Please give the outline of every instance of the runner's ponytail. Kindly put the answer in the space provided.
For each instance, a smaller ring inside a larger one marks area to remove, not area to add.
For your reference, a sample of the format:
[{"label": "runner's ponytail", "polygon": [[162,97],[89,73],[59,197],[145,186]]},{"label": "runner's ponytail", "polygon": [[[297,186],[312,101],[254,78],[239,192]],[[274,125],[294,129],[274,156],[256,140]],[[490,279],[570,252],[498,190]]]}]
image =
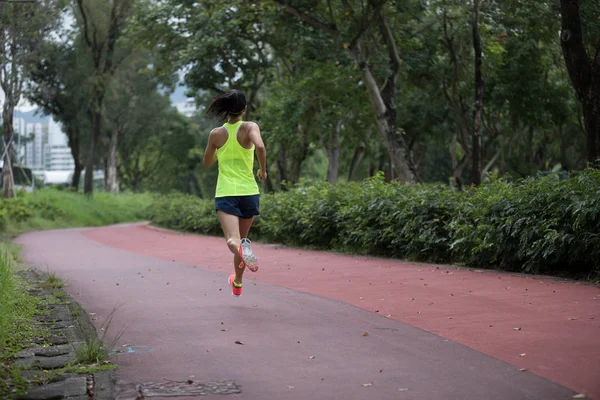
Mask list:
[{"label": "runner's ponytail", "polygon": [[235,89],[222,94],[214,98],[212,102],[208,107],[206,111],[206,115],[215,117],[221,120],[225,120],[229,116],[236,116],[242,114],[246,106],[246,99],[244,94],[240,91]]}]

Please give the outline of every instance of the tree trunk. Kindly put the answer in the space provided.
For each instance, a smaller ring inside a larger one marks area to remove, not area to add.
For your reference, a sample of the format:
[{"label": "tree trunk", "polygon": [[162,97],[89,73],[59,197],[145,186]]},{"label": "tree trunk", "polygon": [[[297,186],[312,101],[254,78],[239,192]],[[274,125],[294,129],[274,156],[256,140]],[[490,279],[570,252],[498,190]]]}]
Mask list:
[{"label": "tree trunk", "polygon": [[81,154],[79,131],[76,130],[67,125],[66,132],[68,140],[68,144],[74,161],[74,170],[71,187],[76,192],[78,191],[80,183],[82,170],[83,170],[83,165],[81,162]]},{"label": "tree trunk", "polygon": [[[583,107],[584,121],[586,130],[587,158],[588,166],[593,168],[600,169],[600,65],[599,67],[595,85],[591,85],[592,87],[589,91],[587,98],[583,103]],[[599,60],[598,64],[600,64],[600,55]]]},{"label": "tree trunk", "polygon": [[72,180],[72,184],[71,186],[73,191],[78,192],[80,184],[81,179],[81,175],[83,168],[83,167],[82,163],[76,161]]},{"label": "tree trunk", "polygon": [[528,141],[528,145],[526,151],[526,162],[529,164],[533,164],[535,155],[533,143],[534,139],[534,129],[533,125],[529,125],[528,130],[528,135],[527,137]]},{"label": "tree trunk", "polygon": [[589,58],[584,41],[581,21],[579,0],[561,0],[561,18],[562,22],[561,43],[568,72],[579,101],[582,105],[585,129],[586,133],[587,161],[590,167],[600,168],[600,40],[596,45],[594,58]]},{"label": "tree trunk", "polygon": [[291,186],[299,182],[300,178],[302,164],[306,158],[308,154],[308,149],[309,145],[308,134],[310,129],[311,119],[307,119],[304,124],[299,124],[298,129],[300,136],[300,146],[295,150],[290,158],[292,163],[292,164],[289,170],[289,182]]},{"label": "tree trunk", "polygon": [[113,132],[110,137],[109,152],[107,160],[106,171],[106,191],[112,193],[119,193],[118,174],[117,166],[118,148],[118,132]]},{"label": "tree trunk", "polygon": [[328,160],[327,181],[330,183],[336,183],[338,179],[339,175],[339,160],[341,147],[340,138],[340,132],[342,128],[343,122],[342,120],[339,120],[334,130],[330,132],[330,139],[328,144],[326,147],[326,151]]},{"label": "tree trunk", "polygon": [[9,99],[6,99],[3,108],[3,113],[4,146],[0,149],[0,154],[4,154],[4,163],[2,171],[3,189],[3,195],[6,199],[14,196],[12,167],[14,158],[13,145],[11,140],[13,137],[13,114],[14,108]]},{"label": "tree trunk", "polygon": [[355,62],[361,72],[370,97],[371,104],[374,110],[377,124],[379,130],[386,142],[389,156],[394,169],[395,169],[399,180],[403,182],[415,182],[416,178],[404,139],[402,130],[396,128],[395,76],[392,72],[389,77],[393,82],[388,81],[384,90],[380,90],[378,85],[374,78],[370,69],[362,59],[362,48],[359,40],[352,52]]},{"label": "tree trunk", "polygon": [[84,182],[84,193],[90,197],[93,193],[93,176],[95,164],[96,156],[95,152],[96,150],[96,144],[100,137],[101,127],[101,120],[102,116],[100,111],[94,111],[92,118],[93,125],[92,128],[92,134],[90,138],[90,142],[88,150],[88,155],[86,164],[86,168]]},{"label": "tree trunk", "polygon": [[482,57],[481,40],[479,30],[479,23],[478,19],[479,13],[479,0],[474,0],[473,19],[472,23],[473,43],[475,55],[475,91],[474,120],[472,134],[472,183],[477,186],[481,185],[482,169],[482,151],[481,128],[484,96],[483,89],[484,85],[481,68],[482,64]]},{"label": "tree trunk", "polygon": [[452,163],[452,178],[455,184],[461,187],[462,185],[462,174],[464,169],[470,161],[470,153],[466,153],[459,159],[457,152],[459,145],[457,134],[454,134],[449,149],[451,157]]},{"label": "tree trunk", "polygon": [[350,169],[348,175],[348,181],[351,181],[353,178],[355,173],[364,157],[366,149],[365,145],[362,142],[355,150],[354,155],[351,162]]},{"label": "tree trunk", "polygon": [[[366,17],[363,23],[365,28],[370,24],[375,25],[380,30],[384,46],[388,53],[389,60],[389,72],[385,83],[381,89],[377,83],[366,61],[365,52],[362,47],[363,37],[367,30],[363,28],[350,44],[345,46],[353,58],[361,74],[373,108],[378,128],[386,143],[391,165],[395,170],[398,180],[412,183],[416,181],[416,176],[410,155],[403,136],[403,131],[396,126],[396,78],[399,74],[401,62],[398,49],[392,32],[383,13],[382,8],[386,2],[380,2],[369,0],[363,10],[369,8],[373,10],[372,22],[367,22]],[[330,35],[336,40],[340,39],[340,33],[334,25],[325,24],[283,0],[274,1],[284,6],[286,11],[316,28]],[[351,12],[351,7],[348,2],[344,2],[344,8]]]},{"label": "tree trunk", "polygon": [[284,147],[281,147],[278,154],[277,163],[278,168],[280,177],[280,183],[283,190],[287,190],[288,174],[287,169],[286,158],[286,151]]},{"label": "tree trunk", "polygon": [[561,165],[564,169],[568,169],[567,148],[567,142],[564,133],[563,124],[559,125],[559,133],[561,145],[560,148],[560,153]]}]

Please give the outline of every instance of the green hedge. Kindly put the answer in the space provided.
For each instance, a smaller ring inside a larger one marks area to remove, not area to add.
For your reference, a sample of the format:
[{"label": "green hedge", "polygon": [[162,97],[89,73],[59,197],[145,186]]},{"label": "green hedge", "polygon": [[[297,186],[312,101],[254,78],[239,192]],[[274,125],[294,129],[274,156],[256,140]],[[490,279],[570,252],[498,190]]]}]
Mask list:
[{"label": "green hedge", "polygon": [[[385,184],[380,176],[358,183],[302,185],[291,190],[262,196],[261,215],[253,229],[253,236],[268,241],[286,244],[439,263],[452,263],[483,268],[495,268],[532,273],[591,278],[600,277],[600,171],[583,171],[565,181],[554,175],[525,179],[512,183],[499,179],[480,187],[459,192],[442,185],[424,184],[415,185]],[[213,235],[222,235],[214,210],[213,202],[183,195],[159,197],[149,209],[148,218],[157,225],[187,231]]]}]

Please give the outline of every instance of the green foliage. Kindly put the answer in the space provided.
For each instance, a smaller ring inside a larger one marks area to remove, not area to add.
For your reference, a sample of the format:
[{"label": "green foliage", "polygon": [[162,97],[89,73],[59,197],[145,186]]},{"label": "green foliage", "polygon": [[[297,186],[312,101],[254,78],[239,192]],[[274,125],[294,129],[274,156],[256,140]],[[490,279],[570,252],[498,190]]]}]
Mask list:
[{"label": "green foliage", "polygon": [[26,293],[25,282],[17,276],[15,272],[18,256],[18,251],[15,245],[0,242],[0,397],[9,396],[10,391],[14,386],[22,390],[25,386],[23,379],[18,375],[17,371],[10,361],[12,356],[21,349],[26,340],[40,335],[31,324],[32,317],[37,311],[38,300]]},{"label": "green foliage", "polygon": [[588,171],[561,182],[555,174],[539,179],[529,178],[513,184],[500,180],[468,193],[469,201],[463,203],[460,217],[453,220],[453,252],[469,255],[461,259],[469,265],[495,265],[501,268],[535,273],[580,275],[600,272],[600,172]]},{"label": "green foliage", "polygon": [[57,275],[53,273],[50,273],[47,278],[45,282],[41,286],[48,289],[57,289],[61,288],[65,286],[61,278]]},{"label": "green foliage", "polygon": [[[422,261],[453,263],[484,268],[497,268],[521,272],[591,278],[600,276],[600,171],[586,170],[562,181],[554,174],[542,177],[522,179],[512,183],[495,177],[479,188],[469,188],[461,193],[441,185],[423,184],[417,185],[385,184],[381,175],[364,181],[333,185],[322,183],[313,185],[301,184],[291,190],[261,196],[261,214],[253,229],[253,236],[273,242]],[[221,231],[214,210],[213,202],[190,196],[156,197],[147,215],[156,225],[205,234],[220,235]]]},{"label": "green foliage", "polygon": [[114,195],[106,193],[98,193],[91,199],[79,194],[67,191],[61,191],[47,188],[15,198],[0,200],[0,223],[0,233],[17,234],[30,230],[40,229],[63,228],[78,226],[98,226],[124,222],[131,222],[140,220],[142,216],[142,210],[152,201],[150,195],[138,194],[126,194]]},{"label": "green foliage", "polygon": [[146,217],[152,220],[157,225],[181,230],[213,235],[217,235],[221,233],[221,229],[214,210],[214,206],[212,201],[203,200],[197,197],[193,196],[178,194],[174,194],[167,196],[157,196],[151,206],[146,209]]}]

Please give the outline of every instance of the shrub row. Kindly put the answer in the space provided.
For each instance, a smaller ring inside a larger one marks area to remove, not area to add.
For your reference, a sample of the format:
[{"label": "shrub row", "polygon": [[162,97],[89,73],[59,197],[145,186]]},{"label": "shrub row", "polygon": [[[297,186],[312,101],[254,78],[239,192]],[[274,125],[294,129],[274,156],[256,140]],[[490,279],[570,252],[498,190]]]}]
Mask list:
[{"label": "shrub row", "polygon": [[[583,171],[564,181],[553,175],[510,182],[498,179],[479,187],[459,192],[442,185],[428,184],[408,185],[384,183],[380,176],[358,183],[301,185],[291,190],[261,196],[261,215],[253,229],[253,236],[267,241],[363,254],[376,255],[428,262],[446,263],[523,272],[589,278],[600,277],[600,171]],[[158,197],[148,212],[148,218],[155,224],[180,230],[212,235],[222,235],[212,202],[182,195]]]}]

